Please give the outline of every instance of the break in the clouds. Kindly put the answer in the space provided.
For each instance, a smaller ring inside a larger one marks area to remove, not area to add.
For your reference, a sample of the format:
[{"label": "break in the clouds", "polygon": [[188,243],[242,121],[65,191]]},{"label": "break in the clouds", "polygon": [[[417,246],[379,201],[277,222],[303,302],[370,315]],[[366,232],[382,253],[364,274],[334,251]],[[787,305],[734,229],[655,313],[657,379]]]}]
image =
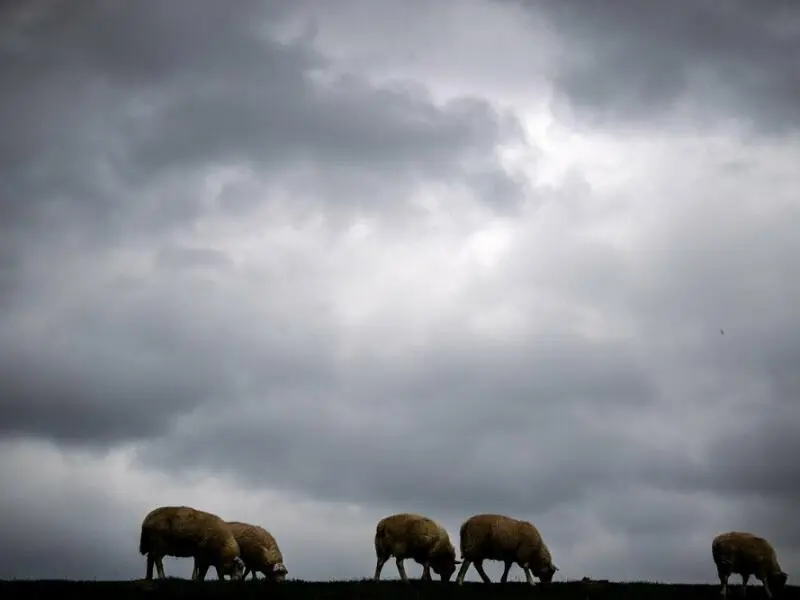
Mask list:
[{"label": "break in the clouds", "polygon": [[[1,21],[0,176],[0,535],[0,577],[139,578],[146,566],[137,549],[140,520],[154,505],[187,504],[268,527],[279,540],[292,578],[360,578],[372,574],[374,523],[389,512],[420,511],[444,523],[456,543],[460,523],[474,512],[504,512],[538,525],[564,577],[715,581],[710,540],[723,530],[748,529],[772,540],[790,577],[800,576],[800,529],[796,528],[800,322],[795,307],[800,144],[797,137],[797,11],[781,3],[727,3],[724,11],[701,2],[691,11],[648,3],[634,9],[566,3],[492,0],[336,3],[260,1],[171,3],[31,2],[4,5]],[[172,560],[167,572],[188,577],[191,561]]]}]

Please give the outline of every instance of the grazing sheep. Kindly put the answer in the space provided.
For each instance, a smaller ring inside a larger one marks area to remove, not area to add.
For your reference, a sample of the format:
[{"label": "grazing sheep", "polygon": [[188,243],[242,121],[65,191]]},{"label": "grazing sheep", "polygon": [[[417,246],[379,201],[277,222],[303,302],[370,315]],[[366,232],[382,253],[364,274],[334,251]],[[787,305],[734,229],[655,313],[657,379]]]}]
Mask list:
[{"label": "grazing sheep", "polygon": [[395,557],[398,571],[403,581],[408,581],[403,564],[404,559],[411,558],[423,566],[422,580],[431,581],[431,567],[443,581],[449,581],[458,563],[455,550],[445,529],[431,519],[417,514],[402,513],[389,516],[380,520],[376,527],[374,542],[377,559],[374,580],[379,580],[381,571],[385,563],[391,556]]},{"label": "grazing sheep", "polygon": [[773,593],[779,593],[785,585],[789,576],[781,569],[775,550],[767,540],[746,532],[733,531],[716,536],[712,543],[712,552],[721,584],[721,592],[722,597],[727,597],[728,580],[731,574],[736,573],[740,574],[742,579],[743,594],[746,594],[746,588],[749,577],[753,575],[762,582],[766,593],[769,598],[773,598]]},{"label": "grazing sheep", "polygon": [[461,586],[469,566],[473,562],[481,578],[486,583],[492,582],[484,571],[482,563],[485,559],[503,561],[506,565],[500,582],[506,583],[511,565],[515,562],[523,569],[529,584],[534,585],[532,571],[542,582],[549,583],[558,569],[553,565],[549,550],[543,541],[539,532],[531,523],[496,514],[480,514],[471,517],[464,522],[460,529],[460,548],[463,562],[457,577],[457,583]]},{"label": "grazing sheep", "polygon": [[185,557],[194,557],[196,567],[192,577],[203,581],[210,566],[214,566],[221,581],[227,573],[233,579],[240,579],[245,565],[240,557],[240,549],[234,535],[224,520],[213,514],[185,506],[167,506],[154,509],[146,515],[142,523],[139,550],[142,555],[147,555],[147,565],[146,580],[152,580],[154,564],[157,568],[159,578],[165,578],[162,560],[164,556]]},{"label": "grazing sheep", "polygon": [[274,582],[284,582],[288,571],[283,562],[283,556],[274,537],[265,529],[258,526],[236,521],[230,521],[226,523],[235,537],[240,549],[240,555],[245,565],[244,580],[252,571],[252,578],[257,579],[257,572],[262,572],[267,579]]}]

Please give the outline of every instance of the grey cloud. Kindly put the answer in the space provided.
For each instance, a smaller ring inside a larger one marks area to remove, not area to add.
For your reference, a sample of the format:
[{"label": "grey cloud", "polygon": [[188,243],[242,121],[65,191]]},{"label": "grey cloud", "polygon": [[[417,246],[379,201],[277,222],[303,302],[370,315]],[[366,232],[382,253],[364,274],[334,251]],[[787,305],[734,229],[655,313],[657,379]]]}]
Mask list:
[{"label": "grey cloud", "polygon": [[796,129],[800,121],[800,9],[788,2],[642,2],[632,6],[628,2],[571,3],[554,0],[511,0],[515,4],[520,2],[548,21],[562,38],[566,49],[562,63],[556,67],[555,85],[580,122],[597,126],[615,126],[621,123],[643,123],[687,110],[693,125],[699,126],[729,118],[751,126],[753,131],[777,134]]},{"label": "grey cloud", "polygon": [[618,572],[623,580],[641,580],[642,565],[650,565],[655,572],[653,580],[665,582],[694,582],[713,581],[715,573],[710,551],[711,541],[718,532],[717,526],[722,520],[706,507],[714,504],[714,498],[691,495],[678,499],[668,490],[655,489],[652,493],[642,493],[635,488],[628,488],[625,494],[605,498],[591,497],[593,511],[609,533],[613,533],[614,541],[592,563],[593,572],[598,579],[603,573]]},{"label": "grey cloud", "polygon": [[[208,203],[200,201],[209,194],[198,177],[218,162],[253,166],[270,185],[299,191],[298,206],[319,209],[332,218],[346,204],[350,211],[379,211],[405,201],[404,192],[425,179],[462,180],[493,195],[488,202],[519,202],[517,184],[504,176],[493,156],[493,145],[505,136],[518,134],[513,117],[498,115],[481,99],[460,99],[438,108],[417,89],[378,89],[354,74],[327,86],[315,86],[307,73],[326,70],[328,63],[302,40],[278,44],[258,28],[281,15],[280,3],[237,2],[221,10],[214,2],[202,2],[189,11],[155,2],[140,2],[133,8],[118,2],[86,2],[74,11],[66,3],[41,5],[36,19],[5,19],[4,32],[16,38],[4,47],[3,100],[0,163],[3,201],[1,299],[14,316],[38,294],[48,294],[48,277],[69,270],[68,261],[121,248],[153,247],[160,267],[211,259],[221,268],[226,259],[176,250],[168,235],[191,227],[198,217],[252,211],[274,201],[253,187],[230,185]],[[197,347],[191,333],[161,322],[182,312],[134,305],[127,315],[110,315],[108,307],[69,316],[74,320],[48,358],[35,349],[52,338],[46,330],[29,340],[17,340],[15,326],[8,325],[3,345],[10,392],[3,399],[10,429],[42,431],[41,419],[55,406],[74,408],[58,436],[67,436],[92,422],[80,407],[106,415],[97,422],[113,437],[117,425],[142,434],[156,419],[110,398],[159,398],[167,415],[222,392],[216,373],[239,351],[217,359],[224,350],[208,348],[202,359],[189,350]],[[128,296],[157,293],[142,280],[119,275],[112,284],[110,306]],[[194,357],[132,363],[130,356],[143,357],[168,338],[159,329],[177,336],[171,343]],[[104,390],[79,391],[96,368],[115,381]],[[269,356],[284,378],[293,371],[279,351]],[[335,201],[319,190],[328,188],[338,191]],[[177,372],[198,374],[174,381]],[[13,408],[27,398],[24,411]],[[76,286],[83,275],[75,270]],[[154,334],[141,342],[142,332]]]},{"label": "grey cloud", "polygon": [[164,268],[174,268],[176,269],[198,267],[208,267],[214,269],[225,269],[233,267],[233,262],[227,254],[218,250],[207,248],[199,248],[180,246],[170,246],[164,247],[159,250],[155,259],[156,264]]},{"label": "grey cloud", "polygon": [[289,53],[283,61],[289,63],[270,73],[267,81],[248,73],[233,81],[196,85],[180,94],[142,130],[143,139],[133,143],[135,162],[144,164],[148,172],[185,163],[196,165],[211,161],[224,162],[236,160],[285,167],[304,160],[329,160],[335,164],[361,168],[367,167],[400,174],[407,168],[423,176],[457,176],[461,167],[457,161],[462,148],[478,144],[488,150],[501,133],[499,119],[483,101],[458,100],[442,108],[435,107],[425,98],[418,98],[402,90],[376,90],[355,76],[348,76],[324,89],[317,89],[304,78],[302,65],[294,64]]},{"label": "grey cloud", "polygon": [[[196,188],[174,184],[217,164],[253,168],[277,181],[286,181],[287,169],[312,171],[312,178],[324,185],[327,177],[348,171],[348,194],[342,194],[342,205],[376,172],[405,177],[406,187],[424,178],[486,182],[512,199],[516,182],[504,183],[504,173],[492,153],[496,142],[519,134],[512,116],[496,114],[490,105],[479,99],[461,99],[439,108],[419,90],[377,88],[354,73],[325,84],[312,80],[331,66],[305,39],[280,44],[267,35],[267,24],[282,17],[281,4],[241,1],[222,9],[207,1],[188,11],[156,2],[139,2],[134,9],[120,3],[95,1],[82,4],[78,11],[56,3],[39,19],[15,32],[12,19],[5,29],[23,40],[5,50],[3,116],[4,141],[0,147],[0,167],[3,171],[4,229],[20,246],[31,228],[54,228],[53,242],[79,231],[81,236],[116,243],[134,226],[147,224],[152,233],[188,224],[204,210],[195,197]],[[169,204],[142,198],[151,186],[167,184],[174,188]],[[359,205],[359,209],[383,210],[377,201]]]},{"label": "grey cloud", "polygon": [[793,397],[785,397],[785,405],[776,404],[763,406],[760,414],[752,415],[745,413],[749,421],[748,428],[734,428],[731,433],[715,443],[712,452],[714,466],[713,481],[717,489],[738,493],[757,493],[769,498],[796,502],[800,501],[800,443],[797,439],[796,432],[800,423],[800,409]]},{"label": "grey cloud", "polygon": [[141,572],[136,558],[137,530],[121,519],[116,506],[111,506],[100,498],[82,497],[69,497],[70,490],[60,490],[58,503],[45,507],[35,501],[19,504],[6,503],[0,515],[0,526],[5,542],[0,550],[0,574],[3,578],[28,579],[70,579],[123,580]]},{"label": "grey cloud", "polygon": [[[24,18],[28,7],[9,8],[12,18],[6,20],[8,36],[14,36],[15,43],[4,48],[15,60],[11,65],[34,80],[41,79],[42,71],[59,73],[68,64],[83,74],[99,75],[126,84],[154,84],[185,76],[194,76],[209,69],[227,69],[260,62],[262,58],[257,34],[259,26],[286,13],[281,3],[253,0],[233,0],[226,9],[209,0],[199,0],[189,12],[184,7],[146,0],[135,7],[113,0],[96,0],[72,7],[65,2],[39,3],[35,18]],[[233,30],[241,28],[251,35],[235,36]]]},{"label": "grey cloud", "polygon": [[[346,398],[319,388],[313,407],[279,395],[262,397],[259,411],[270,416],[267,422],[233,415],[204,422],[176,437],[161,441],[142,453],[144,462],[179,469],[189,463],[239,474],[244,486],[274,482],[286,488],[346,501],[413,502],[422,489],[428,505],[439,510],[476,508],[520,512],[535,507],[538,511],[581,496],[594,485],[606,485],[635,473],[645,477],[645,468],[628,455],[627,442],[616,434],[582,425],[569,414],[595,404],[603,410],[624,412],[652,402],[654,392],[634,359],[608,345],[589,346],[567,333],[542,335],[520,347],[470,353],[455,353],[435,347],[416,357],[413,364],[398,366],[364,363],[357,370],[344,374],[350,394]],[[458,347],[479,348],[479,339],[463,339]],[[307,410],[313,410],[319,418],[309,421]],[[597,454],[606,457],[603,465],[596,464]]]},{"label": "grey cloud", "polygon": [[[676,213],[681,216],[662,223],[658,233],[641,246],[635,261],[604,244],[588,242],[564,244],[568,251],[554,250],[551,255],[563,267],[547,292],[566,298],[591,298],[590,306],[611,321],[625,324],[626,349],[640,353],[642,370],[659,392],[639,395],[647,405],[598,402],[592,408],[600,423],[616,422],[613,430],[622,433],[628,420],[634,433],[638,418],[659,406],[666,438],[683,423],[687,436],[694,436],[685,448],[658,449],[659,434],[654,431],[654,447],[646,447],[641,440],[629,443],[629,451],[641,457],[643,471],[628,469],[615,483],[646,482],[658,489],[699,494],[698,507],[717,496],[736,506],[708,535],[738,528],[760,532],[782,547],[788,561],[796,554],[796,504],[800,487],[796,433],[800,420],[796,366],[798,319],[790,300],[800,293],[796,278],[788,276],[800,251],[791,224],[796,218],[796,206],[771,201],[765,197],[757,212],[740,212],[731,208],[729,196],[705,189],[703,199]],[[536,250],[522,247],[502,277],[522,281],[531,280],[530,297],[543,293],[525,258]],[[676,531],[690,531],[691,510],[683,510],[674,520]],[[724,174],[731,189],[744,182],[732,173]],[[632,514],[630,520],[616,524],[621,535],[634,526]],[[644,551],[652,546],[642,539],[635,544]],[[657,530],[651,506],[649,531]],[[707,419],[707,427],[694,425]]]},{"label": "grey cloud", "polygon": [[[646,344],[590,343],[570,331],[569,306],[550,316],[557,324],[521,343],[468,351],[485,343],[470,337],[447,336],[458,327],[457,315],[442,323],[438,334],[448,344],[414,357],[413,361],[384,363],[374,358],[352,366],[352,370],[336,371],[330,359],[336,346],[323,346],[312,336],[315,326],[299,332],[294,326],[295,346],[276,334],[264,344],[250,345],[248,313],[236,327],[206,295],[203,302],[186,300],[191,294],[174,296],[174,307],[166,311],[157,289],[178,290],[192,280],[181,277],[172,289],[154,285],[149,302],[136,306],[136,313],[148,316],[131,329],[152,336],[144,348],[172,347],[178,356],[191,355],[193,363],[174,372],[184,382],[206,375],[221,355],[234,370],[223,373],[217,395],[228,400],[221,414],[217,403],[203,408],[183,429],[142,448],[141,459],[150,467],[171,468],[177,474],[190,466],[237,473],[243,486],[266,485],[303,491],[315,497],[345,499],[403,510],[406,505],[446,516],[454,524],[469,513],[487,510],[532,516],[547,528],[554,527],[547,511],[563,504],[595,506],[597,490],[628,494],[634,485],[648,482],[663,490],[702,490],[738,501],[754,492],[771,494],[772,519],[749,503],[719,528],[748,527],[773,537],[779,522],[775,510],[786,520],[792,505],[782,500],[795,492],[790,463],[780,463],[781,446],[772,447],[760,435],[776,436],[778,422],[785,424],[781,435],[791,436],[791,398],[770,395],[762,399],[764,414],[779,417],[743,436],[739,432],[712,443],[709,456],[698,464],[678,447],[665,451],[632,440],[623,434],[638,414],[664,410],[652,378],[657,370],[650,361],[669,358],[671,352],[687,353],[681,338],[666,334],[679,321],[683,328],[704,328],[709,318],[707,301],[696,303],[699,290],[722,285],[735,274],[707,269],[687,270],[680,286],[659,294],[640,294],[636,271],[624,271],[613,252],[600,253],[595,246],[573,247],[556,283],[575,294],[591,294],[598,281],[584,276],[616,265],[616,289],[594,295],[600,309],[633,311],[648,332],[665,336],[674,347],[656,338]],[[664,507],[632,503],[627,521],[622,514],[599,516],[622,544],[591,563],[598,577],[611,572],[630,578],[645,571],[659,577],[684,580],[707,573],[707,549],[699,542],[689,571],[676,556],[688,551],[679,533],[693,528],[692,507],[664,515]],[[720,376],[749,369],[749,376],[760,382],[777,379],[780,363],[754,361],[750,352],[720,358],[714,351],[721,339],[716,327],[689,349],[699,353],[698,365],[684,363],[676,377],[700,379],[707,368]],[[776,238],[779,230],[769,223],[752,221],[730,240],[750,239],[751,246],[769,232]],[[736,341],[752,315],[764,315],[745,302],[724,342]],[[770,254],[752,253],[753,267],[764,278],[783,266]],[[697,253],[684,255],[676,251],[667,261],[649,263],[661,275],[678,272],[671,260],[697,263]],[[688,231],[681,246],[688,254],[705,233],[702,227]],[[706,400],[696,389],[680,401],[690,422],[693,404]],[[778,318],[792,315],[775,309],[772,331],[794,331],[791,321],[778,328]],[[736,391],[723,381],[712,400],[724,406],[724,395]],[[554,535],[553,543],[570,565],[568,542]],[[730,246],[721,253],[734,262],[748,246]],[[498,285],[486,293],[485,300],[498,300],[510,292]],[[242,297],[242,290],[229,286],[213,298]],[[754,338],[769,348],[781,348],[772,337]],[[183,327],[205,316],[199,331]],[[116,330],[101,318],[95,326],[104,331]],[[77,333],[92,331],[85,322],[76,322]],[[596,419],[597,428],[578,418],[582,414]],[[786,532],[779,540],[791,549],[792,538]],[[306,315],[309,308],[295,298],[298,310]],[[531,271],[501,273],[502,276],[524,275]],[[672,311],[685,308],[682,322]],[[675,526],[666,539],[657,533]],[[559,293],[554,282],[546,292]],[[512,268],[526,269],[522,260]]]},{"label": "grey cloud", "polygon": [[[15,305],[3,324],[0,351],[4,392],[0,398],[1,430],[40,435],[76,444],[107,444],[126,439],[156,436],[167,432],[179,414],[210,402],[233,401],[248,390],[252,373],[260,373],[261,383],[278,390],[333,376],[332,356],[326,343],[315,341],[316,353],[306,347],[308,331],[287,330],[278,317],[268,330],[254,337],[251,322],[258,322],[263,309],[239,302],[239,321],[232,321],[226,310],[229,304],[228,294],[238,294],[232,286],[227,290],[175,271],[162,271],[160,286],[156,271],[147,284],[124,277],[103,288],[103,301],[79,300],[72,306],[58,308],[44,304],[37,312]],[[327,326],[323,316],[305,321],[320,334]],[[280,310],[279,294],[274,294],[270,310]],[[46,293],[47,289],[37,288],[30,293]]]},{"label": "grey cloud", "polygon": [[[121,344],[125,331],[106,321],[107,331],[96,331],[86,322],[81,332],[55,329],[27,340],[8,338],[1,351],[3,392],[0,408],[3,432],[30,433],[72,443],[110,444],[131,437],[159,435],[169,429],[172,418],[214,394],[220,388],[213,368],[188,351],[192,346],[158,352],[137,348],[137,342]],[[179,372],[196,372],[192,378],[176,376]],[[117,338],[113,346],[108,340]],[[126,332],[130,338],[133,329]]]},{"label": "grey cloud", "polygon": [[711,445],[707,470],[691,484],[694,489],[706,489],[738,498],[740,503],[739,522],[730,521],[726,529],[744,529],[759,532],[771,541],[784,559],[784,566],[792,564],[787,555],[797,554],[800,538],[800,529],[797,525],[798,503],[800,499],[800,462],[797,455],[800,450],[796,433],[800,424],[800,409],[794,396],[779,396],[771,402],[764,402],[757,410],[735,413],[736,417],[747,421],[734,427]]}]

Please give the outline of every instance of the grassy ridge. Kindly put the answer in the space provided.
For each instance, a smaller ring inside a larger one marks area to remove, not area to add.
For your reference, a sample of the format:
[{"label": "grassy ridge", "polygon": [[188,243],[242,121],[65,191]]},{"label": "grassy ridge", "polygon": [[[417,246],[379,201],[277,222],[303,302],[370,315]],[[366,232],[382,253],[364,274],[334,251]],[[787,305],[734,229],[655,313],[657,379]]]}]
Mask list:
[{"label": "grassy ridge", "polygon": [[[173,599],[196,598],[218,599],[227,598],[262,600],[268,598],[272,600],[468,600],[520,600],[525,599],[588,600],[664,600],[719,599],[719,586],[646,583],[610,583],[602,589],[587,593],[587,589],[579,582],[559,582],[533,589],[526,583],[486,584],[467,582],[461,588],[452,582],[445,584],[435,581],[431,583],[414,580],[409,584],[396,581],[373,582],[368,580],[359,581],[309,582],[293,580],[277,585],[261,581],[231,582],[208,581],[200,582],[178,579],[168,579],[149,583],[138,581],[120,582],[64,581],[0,581],[0,597],[4,600],[70,598],[77,600]],[[784,600],[800,600],[800,586],[787,586],[780,598]],[[748,600],[767,598],[760,584],[750,584],[747,595]],[[742,599],[740,586],[732,585],[729,591],[729,600]]]}]

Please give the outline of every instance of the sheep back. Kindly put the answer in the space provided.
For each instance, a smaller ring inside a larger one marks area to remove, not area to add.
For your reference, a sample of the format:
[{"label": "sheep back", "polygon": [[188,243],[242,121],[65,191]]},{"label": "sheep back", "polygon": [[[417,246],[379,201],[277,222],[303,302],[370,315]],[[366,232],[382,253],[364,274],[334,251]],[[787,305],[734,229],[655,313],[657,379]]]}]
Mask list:
[{"label": "sheep back", "polygon": [[521,565],[528,565],[539,578],[548,582],[557,569],[552,563],[552,557],[537,528],[529,522],[515,519],[507,516],[495,514],[479,514],[471,517],[464,522],[460,529],[460,547],[462,559],[477,562],[487,559],[508,562],[516,562]]},{"label": "sheep back", "polygon": [[283,557],[276,540],[269,531],[259,526],[236,521],[230,521],[226,523],[238,542],[242,559],[249,570],[262,572],[266,577],[275,580],[283,580],[288,572],[285,566]]},{"label": "sheep back", "polygon": [[142,523],[139,550],[142,555],[152,553],[163,556],[194,557],[198,562],[210,565],[222,565],[227,573],[240,555],[240,549],[235,537],[223,519],[216,515],[186,506],[166,506],[154,509],[146,515]]},{"label": "sheep back", "polygon": [[440,576],[449,577],[455,569],[456,559],[455,549],[451,542],[446,530],[430,518],[421,515],[409,513],[399,513],[381,519],[377,524],[374,543],[376,554],[379,558],[394,556],[401,559],[410,558],[421,564],[428,562]]},{"label": "sheep back", "polygon": [[775,550],[766,539],[747,532],[733,531],[716,536],[712,543],[712,553],[715,563],[720,574],[729,575],[733,573],[744,575],[754,575],[761,581],[767,581],[770,588],[780,588],[785,584],[787,577],[780,565]]}]

